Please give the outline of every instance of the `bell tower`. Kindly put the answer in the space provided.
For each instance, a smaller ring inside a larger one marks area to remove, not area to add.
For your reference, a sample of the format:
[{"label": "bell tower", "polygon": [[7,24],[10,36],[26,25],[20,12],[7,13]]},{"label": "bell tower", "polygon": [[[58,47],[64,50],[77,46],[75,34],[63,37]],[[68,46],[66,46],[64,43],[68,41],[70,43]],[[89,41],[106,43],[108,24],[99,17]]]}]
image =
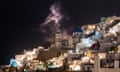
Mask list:
[{"label": "bell tower", "polygon": [[62,46],[61,41],[62,35],[61,37],[61,32],[56,32],[55,37],[55,47],[57,48],[61,48]]}]

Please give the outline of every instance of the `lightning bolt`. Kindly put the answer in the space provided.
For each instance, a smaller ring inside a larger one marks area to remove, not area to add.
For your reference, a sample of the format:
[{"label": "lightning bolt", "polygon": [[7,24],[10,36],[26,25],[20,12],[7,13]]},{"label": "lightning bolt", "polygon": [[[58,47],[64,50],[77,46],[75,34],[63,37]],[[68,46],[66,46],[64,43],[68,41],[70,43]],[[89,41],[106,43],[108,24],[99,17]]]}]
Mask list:
[{"label": "lightning bolt", "polygon": [[58,1],[56,2],[55,3],[51,5],[50,9],[50,13],[46,18],[44,22],[40,25],[40,28],[41,32],[45,33],[47,38],[44,40],[47,40],[51,42],[54,42],[51,40],[54,40],[55,33],[57,32],[61,32],[61,34],[64,34],[62,35],[66,37],[62,37],[66,39],[68,35],[67,30],[68,29],[64,28],[63,23],[60,22],[64,22],[62,21],[66,18],[67,19],[69,19],[69,17],[67,17],[61,12],[64,11],[60,9],[63,9],[61,7],[61,3]]}]

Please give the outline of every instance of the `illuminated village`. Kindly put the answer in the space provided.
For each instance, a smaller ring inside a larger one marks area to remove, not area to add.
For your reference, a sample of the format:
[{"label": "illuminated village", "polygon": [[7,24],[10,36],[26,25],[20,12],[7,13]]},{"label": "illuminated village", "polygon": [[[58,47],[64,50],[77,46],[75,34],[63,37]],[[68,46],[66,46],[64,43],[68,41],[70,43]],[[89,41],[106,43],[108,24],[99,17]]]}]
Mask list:
[{"label": "illuminated village", "polygon": [[46,19],[44,23],[41,24],[40,29],[44,34],[47,30],[51,35],[46,35],[49,37],[45,40],[52,42],[47,46],[38,46],[32,50],[22,50],[24,51],[20,53],[22,54],[16,54],[12,59],[11,57],[9,65],[6,65],[0,66],[0,72],[120,72],[120,17],[118,16],[114,16],[102,17],[98,23],[81,25],[76,27],[77,28],[71,27],[74,30],[70,30],[73,31],[69,34],[66,32],[70,29],[66,28],[63,28],[62,30],[62,26],[61,21],[64,19],[68,19],[70,18],[63,15],[65,14],[62,14],[62,11],[60,6],[59,3],[54,3],[50,8],[50,12],[51,12]]},{"label": "illuminated village", "polygon": [[15,55],[15,58],[10,59],[10,64],[4,67],[4,66],[0,68],[4,68],[3,71],[0,71],[1,72],[120,72],[120,17],[115,16],[111,16],[109,17],[102,17],[99,23],[93,24],[89,24],[78,27],[74,29],[72,34],[70,35],[65,36],[64,34],[59,31],[54,34],[54,43],[52,44],[47,48],[46,48],[42,46],[38,46],[37,48],[33,48],[33,50],[24,50],[21,54]]}]

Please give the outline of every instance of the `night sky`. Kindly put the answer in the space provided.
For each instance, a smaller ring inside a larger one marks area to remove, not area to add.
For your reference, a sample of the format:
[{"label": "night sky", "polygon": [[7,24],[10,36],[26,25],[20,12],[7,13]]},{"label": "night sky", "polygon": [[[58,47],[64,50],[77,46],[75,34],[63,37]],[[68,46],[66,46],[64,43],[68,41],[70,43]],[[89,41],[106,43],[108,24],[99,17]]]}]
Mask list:
[{"label": "night sky", "polygon": [[[15,54],[18,54],[22,52],[24,48],[25,49],[31,49],[34,47],[36,47],[43,44],[43,36],[38,29],[41,23],[44,22],[45,19],[49,13],[49,7],[53,4],[55,0],[37,0],[39,1],[33,0],[25,0],[21,1],[13,0],[5,0],[7,1],[3,1],[3,6],[2,4],[3,10],[3,18],[1,26],[1,37],[0,56],[0,64],[8,64],[11,57],[14,57]],[[70,22],[69,26],[77,26],[86,24],[91,23],[96,23],[100,21],[99,19],[104,16],[110,16],[115,15],[120,16],[120,5],[119,7],[120,1],[118,0],[61,0],[62,7],[63,7],[66,13],[70,18]]]}]

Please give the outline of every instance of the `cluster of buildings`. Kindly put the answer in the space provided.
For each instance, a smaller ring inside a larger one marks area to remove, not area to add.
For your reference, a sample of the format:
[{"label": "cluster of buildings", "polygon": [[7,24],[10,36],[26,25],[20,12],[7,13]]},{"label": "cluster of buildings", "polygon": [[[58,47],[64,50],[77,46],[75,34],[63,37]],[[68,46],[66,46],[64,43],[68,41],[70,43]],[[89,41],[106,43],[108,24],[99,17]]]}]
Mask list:
[{"label": "cluster of buildings", "polygon": [[77,27],[73,32],[71,35],[63,35],[60,31],[55,33],[55,40],[54,44],[50,44],[52,45],[47,49],[44,49],[44,47],[39,47],[35,48],[31,51],[24,50],[23,54],[17,55],[16,54],[14,59],[13,57],[10,61],[10,66],[12,66],[18,69],[23,68],[23,71],[26,72],[34,72],[30,70],[39,70],[51,72],[49,71],[52,70],[52,72],[59,72],[74,71],[93,72],[114,72],[120,72],[120,17],[114,16],[110,16],[112,17],[102,17],[100,22],[95,24],[90,24],[84,25],[81,27]]},{"label": "cluster of buildings", "polygon": [[73,35],[62,35],[64,34],[60,32],[56,32],[55,37],[55,44],[51,45],[54,47],[59,48],[78,48],[79,46],[79,50],[81,48],[85,48],[83,49],[87,48],[92,47],[90,46],[98,42],[98,40],[106,39],[110,37],[115,38],[117,38],[119,33],[120,33],[120,17],[114,16],[110,17],[108,17],[104,18],[106,17],[101,18],[101,22],[94,24],[83,25],[82,27],[79,27],[74,30],[72,34]]}]

